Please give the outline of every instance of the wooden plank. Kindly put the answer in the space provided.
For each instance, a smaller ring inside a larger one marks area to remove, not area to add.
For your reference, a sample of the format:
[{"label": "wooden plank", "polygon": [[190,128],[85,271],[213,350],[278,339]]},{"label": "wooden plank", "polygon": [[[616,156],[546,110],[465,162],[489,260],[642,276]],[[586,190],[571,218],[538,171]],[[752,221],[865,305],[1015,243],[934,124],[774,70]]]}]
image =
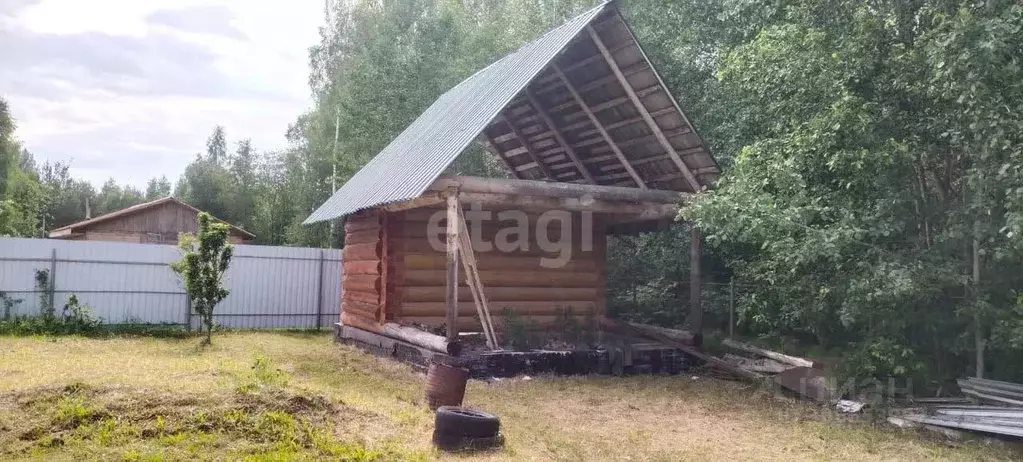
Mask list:
[{"label": "wooden plank", "polygon": [[502,116],[499,116],[498,120],[506,123],[510,128],[516,140],[525,148],[526,152],[542,173],[547,178],[552,178],[551,172],[540,158],[537,153],[532,147],[526,137],[516,125],[516,124]]},{"label": "wooden plank", "polygon": [[579,157],[575,151],[560,132],[553,120],[547,112],[541,105],[539,101],[528,87],[525,91],[530,103],[544,122],[552,132],[555,138],[561,146],[565,148],[565,151],[577,168],[580,174],[591,184],[597,184],[595,182],[583,163],[579,159]]},{"label": "wooden plank", "polygon": [[498,341],[495,335],[486,296],[483,292],[484,287],[481,282],[476,264],[476,260],[463,211],[459,204],[458,209],[458,233],[461,260],[466,273],[466,277],[474,303],[486,337],[488,347],[493,350],[498,348]]},{"label": "wooden plank", "polygon": [[602,318],[601,323],[632,331],[640,335],[652,338],[664,344],[677,348],[688,354],[704,361],[712,366],[740,377],[749,379],[758,380],[764,377],[763,375],[747,370],[741,368],[721,359],[698,350],[697,348],[652,332],[645,332],[634,327],[627,323],[609,318]]},{"label": "wooden plank", "polygon": [[484,130],[483,134],[480,136],[484,139],[482,143],[487,151],[499,159],[513,177],[521,180],[522,176],[516,168],[512,166],[506,157],[501,153],[496,140],[494,139]]},{"label": "wooden plank", "polygon": [[617,77],[623,88],[639,112],[643,116],[650,128],[666,151],[670,155],[689,183],[694,192],[701,191],[701,186],[689,168],[681,159],[645,106],[631,85],[596,31],[592,26],[587,26],[588,32],[613,72]]},{"label": "wooden plank", "polygon": [[782,363],[798,367],[822,367],[820,363],[802,358],[788,355],[772,351],[759,348],[752,345],[730,339],[725,339],[722,343],[731,348],[765,357]]},{"label": "wooden plank", "polygon": [[[457,341],[459,331],[456,322],[458,315],[458,290],[459,280],[458,241],[457,237],[458,229],[458,192],[457,188],[449,188],[446,196],[447,208],[447,239],[446,243],[447,257],[447,265],[445,275],[446,299],[445,303],[446,327],[447,341],[452,342]],[[406,283],[410,281],[412,272],[407,272],[406,277]]]}]

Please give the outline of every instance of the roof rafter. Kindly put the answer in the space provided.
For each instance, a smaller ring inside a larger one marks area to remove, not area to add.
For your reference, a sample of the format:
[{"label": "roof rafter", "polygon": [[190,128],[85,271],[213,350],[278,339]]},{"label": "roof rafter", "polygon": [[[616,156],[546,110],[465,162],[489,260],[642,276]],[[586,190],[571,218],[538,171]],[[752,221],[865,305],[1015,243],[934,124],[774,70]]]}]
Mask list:
[{"label": "roof rafter", "polygon": [[571,145],[564,137],[557,127],[553,120],[540,103],[531,90],[527,86],[525,92],[530,102],[534,109],[551,131],[558,142],[564,148],[566,153],[578,169],[583,178],[592,184],[597,184],[585,166],[580,160],[577,154]]},{"label": "roof rafter", "polygon": [[545,177],[549,178],[553,177],[550,171],[537,154],[531,145],[527,138],[515,124],[514,122],[502,115],[500,115],[497,120],[505,122],[510,128],[514,137],[525,149],[530,158],[536,163],[538,168]]},{"label": "roof rafter", "polygon": [[521,175],[515,167],[511,165],[510,161],[497,149],[495,140],[485,131],[481,134],[481,142],[487,151],[499,158],[514,178],[518,179],[522,179]]},{"label": "roof rafter", "polygon": [[606,62],[618,79],[623,88],[658,140],[681,171],[694,191],[698,191],[702,189],[700,184],[689,168],[682,160],[653,118],[623,73],[612,55],[594,28],[588,25],[586,29],[603,56]]}]

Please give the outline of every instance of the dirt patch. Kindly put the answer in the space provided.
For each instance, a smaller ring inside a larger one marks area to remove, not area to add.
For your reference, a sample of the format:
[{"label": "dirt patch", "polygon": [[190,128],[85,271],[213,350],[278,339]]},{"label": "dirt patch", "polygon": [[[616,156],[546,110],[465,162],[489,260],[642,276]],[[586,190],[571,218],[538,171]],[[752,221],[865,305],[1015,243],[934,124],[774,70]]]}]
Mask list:
[{"label": "dirt patch", "polygon": [[361,418],[366,414],[317,394],[299,394],[281,389],[262,389],[252,392],[237,392],[215,396],[193,396],[129,387],[91,387],[80,382],[57,387],[43,387],[0,395],[0,416],[9,415],[0,426],[0,456],[29,455],[37,451],[67,444],[83,443],[108,447],[127,445],[140,439],[155,440],[166,445],[221,439],[238,448],[240,454],[258,453],[266,447],[296,448],[325,456],[333,455],[346,447],[333,442],[337,423],[354,418]]}]

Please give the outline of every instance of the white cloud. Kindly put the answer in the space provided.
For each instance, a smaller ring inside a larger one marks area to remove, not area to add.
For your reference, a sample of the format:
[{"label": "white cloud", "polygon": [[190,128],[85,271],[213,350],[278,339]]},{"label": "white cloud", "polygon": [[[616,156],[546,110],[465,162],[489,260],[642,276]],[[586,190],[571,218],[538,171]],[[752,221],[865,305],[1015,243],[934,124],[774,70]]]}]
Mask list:
[{"label": "white cloud", "polygon": [[134,0],[0,0],[0,76],[0,90],[10,103],[19,126],[18,135],[39,160],[72,160],[72,172],[97,184],[109,177],[135,185],[143,185],[148,178],[164,174],[175,179],[195,154],[203,149],[206,138],[215,124],[224,124],[231,140],[250,138],[259,150],[285,146],[284,131],[309,104],[307,49],[318,40],[317,27],[322,20],[322,2],[315,0],[288,2],[157,0],[141,2]]}]

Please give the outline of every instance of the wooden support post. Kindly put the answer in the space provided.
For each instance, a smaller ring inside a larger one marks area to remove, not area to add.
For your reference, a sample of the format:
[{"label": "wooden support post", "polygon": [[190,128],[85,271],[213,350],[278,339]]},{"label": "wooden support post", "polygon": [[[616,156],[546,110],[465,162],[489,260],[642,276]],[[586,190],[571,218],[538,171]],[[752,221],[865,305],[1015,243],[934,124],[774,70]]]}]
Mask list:
[{"label": "wooden support post", "polygon": [[728,334],[729,338],[732,338],[734,334],[734,327],[735,323],[734,319],[735,307],[735,284],[734,277],[731,277],[729,284],[729,323]]},{"label": "wooden support post", "polygon": [[694,224],[691,233],[690,296],[690,311],[689,318],[691,331],[698,334],[702,332],[702,324],[703,312],[701,304],[701,288],[702,272],[700,264],[701,254],[701,239],[700,230]]},{"label": "wooden support post", "polygon": [[459,279],[458,270],[459,264],[458,247],[458,227],[460,222],[458,212],[459,205],[458,200],[458,189],[448,189],[446,198],[447,206],[446,220],[447,224],[446,231],[447,258],[446,265],[446,297],[445,301],[446,331],[448,342],[457,342],[459,333],[457,324],[458,316],[458,291]]},{"label": "wooden support post", "polygon": [[695,193],[700,191],[701,187],[695,176],[678,154],[649,112],[633,88],[596,31],[591,25],[587,27],[590,36],[628,96],[653,133],[680,170]]},{"label": "wooden support post", "polygon": [[[975,358],[976,364],[975,377],[984,379],[986,339],[981,324],[981,319],[978,313],[974,313],[974,322]],[[980,243],[979,236],[980,224],[979,220],[975,220],[974,225],[974,236],[972,248],[972,295],[975,299],[979,296],[980,290]]]}]

